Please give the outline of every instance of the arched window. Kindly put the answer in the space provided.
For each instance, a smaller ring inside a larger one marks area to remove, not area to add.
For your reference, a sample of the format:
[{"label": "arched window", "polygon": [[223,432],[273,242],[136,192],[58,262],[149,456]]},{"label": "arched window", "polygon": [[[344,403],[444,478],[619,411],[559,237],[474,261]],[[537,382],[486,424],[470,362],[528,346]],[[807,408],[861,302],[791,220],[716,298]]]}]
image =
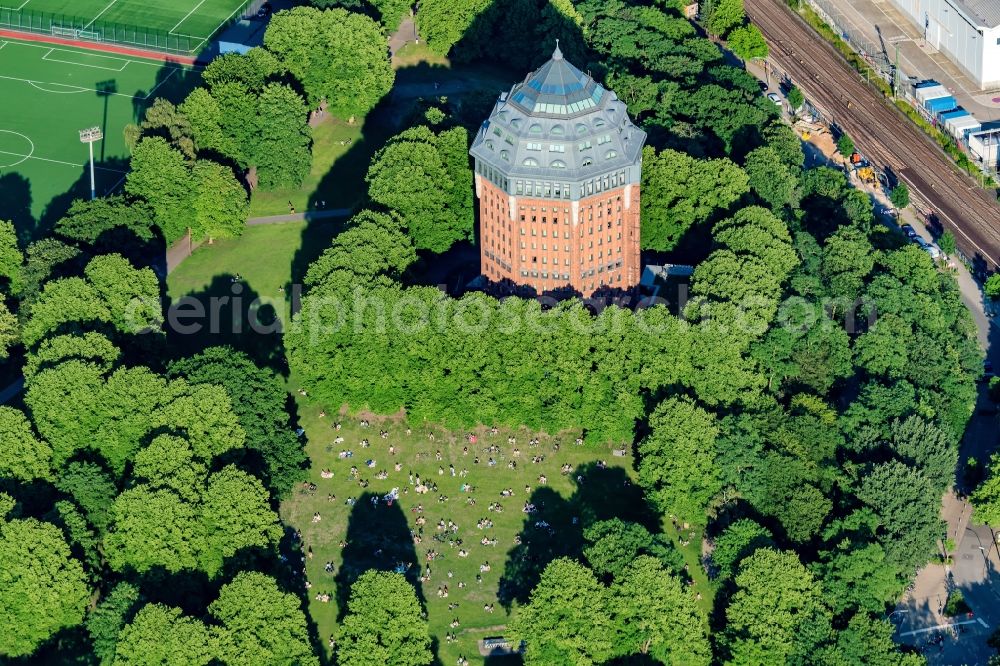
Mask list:
[{"label": "arched window", "polygon": [[524,159],[522,163],[524,166],[531,167],[536,167],[540,165],[537,159],[529,157]]},{"label": "arched window", "polygon": [[582,161],[581,166],[583,167],[587,167],[593,165],[593,159],[589,158],[587,158]]},{"label": "arched window", "polygon": [[494,150],[494,142],[491,140],[486,140],[485,142],[488,148],[492,150]]},{"label": "arched window", "polygon": [[609,150],[605,155],[605,159],[609,159],[608,160],[616,158],[618,154],[615,150]]},{"label": "arched window", "polygon": [[528,130],[530,134],[536,135],[540,135],[542,132],[542,128],[540,124],[536,123],[530,126]]},{"label": "arched window", "polygon": [[513,118],[510,123],[513,128],[518,129],[519,129],[522,123],[521,119],[519,118]]},{"label": "arched window", "polygon": [[566,168],[566,163],[561,160],[554,160],[550,163],[550,167],[554,169],[562,169]]},{"label": "arched window", "polygon": [[503,160],[508,161],[509,161],[509,157],[508,152],[509,151],[503,150],[500,151],[500,156]]},{"label": "arched window", "polygon": [[586,125],[582,123],[578,123],[576,126],[576,132],[578,135],[581,134],[586,133],[588,129]]},{"label": "arched window", "polygon": [[603,119],[597,118],[594,122],[594,124],[595,128],[599,128],[604,127],[606,123]]},{"label": "arched window", "polygon": [[561,125],[556,125],[552,127],[550,131],[553,136],[563,136],[565,133],[565,128]]}]

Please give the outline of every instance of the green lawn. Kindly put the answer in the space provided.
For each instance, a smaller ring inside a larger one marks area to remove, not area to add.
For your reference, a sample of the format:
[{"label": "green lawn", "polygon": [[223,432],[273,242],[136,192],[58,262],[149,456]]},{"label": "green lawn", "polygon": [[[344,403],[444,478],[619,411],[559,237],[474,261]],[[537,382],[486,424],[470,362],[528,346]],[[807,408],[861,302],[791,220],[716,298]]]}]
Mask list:
[{"label": "green lawn", "polygon": [[[575,445],[572,432],[558,437],[541,436],[538,446],[530,445],[531,433],[502,431],[493,437],[486,428],[476,429],[477,442],[468,442],[466,433],[450,433],[434,426],[414,425],[409,435],[405,419],[368,417],[371,427],[361,428],[360,417],[342,417],[343,430],[334,430],[336,409],[313,404],[300,396],[300,424],[305,428],[312,467],[309,478],[317,490],[300,489],[281,506],[282,519],[302,532],[307,559],[310,613],[324,642],[335,632],[339,606],[351,580],[361,571],[373,567],[391,570],[402,564],[425,601],[432,635],[442,664],[454,664],[460,654],[479,664],[477,640],[503,634],[509,616],[500,594],[500,582],[505,570],[524,587],[531,586],[544,562],[511,568],[525,550],[539,556],[551,548],[565,553],[579,547],[582,521],[619,516],[625,519],[648,518],[635,487],[622,485],[633,477],[630,458],[612,456],[611,446],[595,448]],[[370,498],[382,496],[398,487],[400,498],[389,507],[383,500],[374,508]],[[425,484],[438,487],[420,495],[408,479],[411,472]],[[437,529],[438,520],[458,524],[457,532]],[[522,509],[527,500],[535,504],[538,513],[529,516]],[[419,544],[410,534],[420,534],[419,517],[426,519]],[[493,526],[481,530],[477,524],[482,519],[493,520]],[[488,509],[493,501],[502,504],[502,514]],[[695,585],[690,593],[709,592],[704,585]],[[330,594],[330,602],[317,601],[316,594]],[[354,451],[350,459],[339,458],[341,450]],[[561,474],[562,464],[573,466],[570,474]],[[482,545],[482,538],[496,539],[496,545]],[[430,565],[430,580],[418,581]],[[513,489],[513,497],[501,497],[503,489]],[[457,642],[448,643],[446,634],[457,634]],[[711,593],[703,595],[703,606],[710,604]],[[428,551],[437,551],[438,559],[428,560]],[[358,468],[358,479],[351,478],[351,466]],[[553,531],[535,525],[543,519]],[[606,470],[596,466],[599,459],[607,462]],[[327,561],[333,565],[332,574],[324,570]],[[437,595],[447,585],[448,598]],[[323,478],[324,469],[333,473],[333,478]],[[522,547],[515,544],[515,535],[521,535]],[[547,476],[547,484],[540,484],[539,475]],[[471,484],[473,490],[463,491],[462,484]],[[533,463],[534,456],[543,456],[543,462]],[[512,433],[517,444],[507,444]],[[383,469],[389,477],[376,478]],[[491,570],[479,572],[485,562]],[[461,626],[449,626],[456,617]]]},{"label": "green lawn", "polygon": [[[244,350],[260,362],[278,369],[283,367],[283,350],[280,335],[269,331],[255,332],[248,324],[252,316],[265,323],[270,322],[275,315],[287,323],[293,283],[300,282],[306,268],[329,244],[344,222],[339,218],[311,222],[295,222],[247,227],[242,238],[219,240],[199,248],[167,277],[168,295],[173,303],[185,296],[195,298],[211,313],[212,299],[240,297],[241,301],[235,320],[231,300],[217,308],[216,325],[191,334],[170,333],[170,342],[176,354],[190,354],[208,346],[228,344]],[[254,314],[254,299],[259,299],[260,311]],[[239,287],[232,279],[240,276]]]},{"label": "green lawn", "polygon": [[74,198],[89,196],[88,150],[79,140],[79,130],[97,125],[104,129],[104,140],[95,145],[97,194],[103,195],[116,189],[124,179],[128,153],[123,136],[123,126],[134,121],[155,95],[176,99],[198,80],[197,72],[177,65],[96,53],[85,50],[44,45],[7,39],[0,41],[0,159],[0,199],[5,205],[4,219],[12,219],[24,235],[36,234],[36,227],[53,223]]},{"label": "green lawn", "polygon": [[352,208],[362,201],[365,190],[364,177],[371,157],[387,138],[385,134],[365,124],[365,119],[356,120],[353,124],[329,116],[313,130],[313,160],[309,175],[301,186],[268,191],[255,191],[251,199],[251,217],[288,214],[290,201],[297,211],[318,209],[320,200],[326,202],[326,208]]}]

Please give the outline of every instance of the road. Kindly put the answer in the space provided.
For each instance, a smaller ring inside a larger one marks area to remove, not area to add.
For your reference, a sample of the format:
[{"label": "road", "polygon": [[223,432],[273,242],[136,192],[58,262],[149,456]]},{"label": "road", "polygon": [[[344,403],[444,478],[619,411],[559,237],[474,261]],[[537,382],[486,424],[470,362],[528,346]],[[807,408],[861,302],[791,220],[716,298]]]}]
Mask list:
[{"label": "road", "polygon": [[990,194],[976,186],[972,179],[958,171],[956,166],[925,134],[865,83],[832,46],[819,37],[806,23],[780,0],[745,0],[746,14],[762,31],[770,47],[770,60],[787,73],[824,115],[848,133],[862,152],[875,164],[892,172],[909,187],[914,198],[925,201],[946,227],[954,232],[960,248],[966,255],[982,262],[984,268],[995,269],[1000,263],[1000,206]]}]

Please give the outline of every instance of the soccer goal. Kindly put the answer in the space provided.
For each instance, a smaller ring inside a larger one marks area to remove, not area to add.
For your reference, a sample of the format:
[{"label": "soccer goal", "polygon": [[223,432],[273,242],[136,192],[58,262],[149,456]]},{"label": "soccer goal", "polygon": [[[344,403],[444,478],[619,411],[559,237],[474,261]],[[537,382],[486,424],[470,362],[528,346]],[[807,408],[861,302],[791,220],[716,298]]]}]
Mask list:
[{"label": "soccer goal", "polygon": [[61,26],[56,24],[51,24],[51,35],[61,37],[78,38],[80,32],[78,29]]},{"label": "soccer goal", "polygon": [[102,41],[102,33],[98,31],[90,31],[81,29],[77,31],[79,37],[85,39],[96,41]]}]

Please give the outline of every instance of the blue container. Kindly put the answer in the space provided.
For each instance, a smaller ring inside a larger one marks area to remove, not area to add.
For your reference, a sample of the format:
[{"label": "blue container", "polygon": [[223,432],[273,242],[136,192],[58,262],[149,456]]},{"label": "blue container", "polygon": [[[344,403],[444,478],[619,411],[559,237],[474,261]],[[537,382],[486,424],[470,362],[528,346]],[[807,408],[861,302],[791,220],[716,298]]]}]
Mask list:
[{"label": "blue container", "polygon": [[937,114],[953,110],[958,106],[956,98],[950,96],[941,97],[930,99],[925,102],[925,107],[933,114]]},{"label": "blue container", "polygon": [[957,107],[956,109],[944,112],[938,114],[939,119],[943,122],[953,119],[971,115],[970,113],[961,107]]},{"label": "blue container", "polygon": [[938,81],[932,80],[925,80],[916,84],[914,88],[919,89],[939,85]]}]

